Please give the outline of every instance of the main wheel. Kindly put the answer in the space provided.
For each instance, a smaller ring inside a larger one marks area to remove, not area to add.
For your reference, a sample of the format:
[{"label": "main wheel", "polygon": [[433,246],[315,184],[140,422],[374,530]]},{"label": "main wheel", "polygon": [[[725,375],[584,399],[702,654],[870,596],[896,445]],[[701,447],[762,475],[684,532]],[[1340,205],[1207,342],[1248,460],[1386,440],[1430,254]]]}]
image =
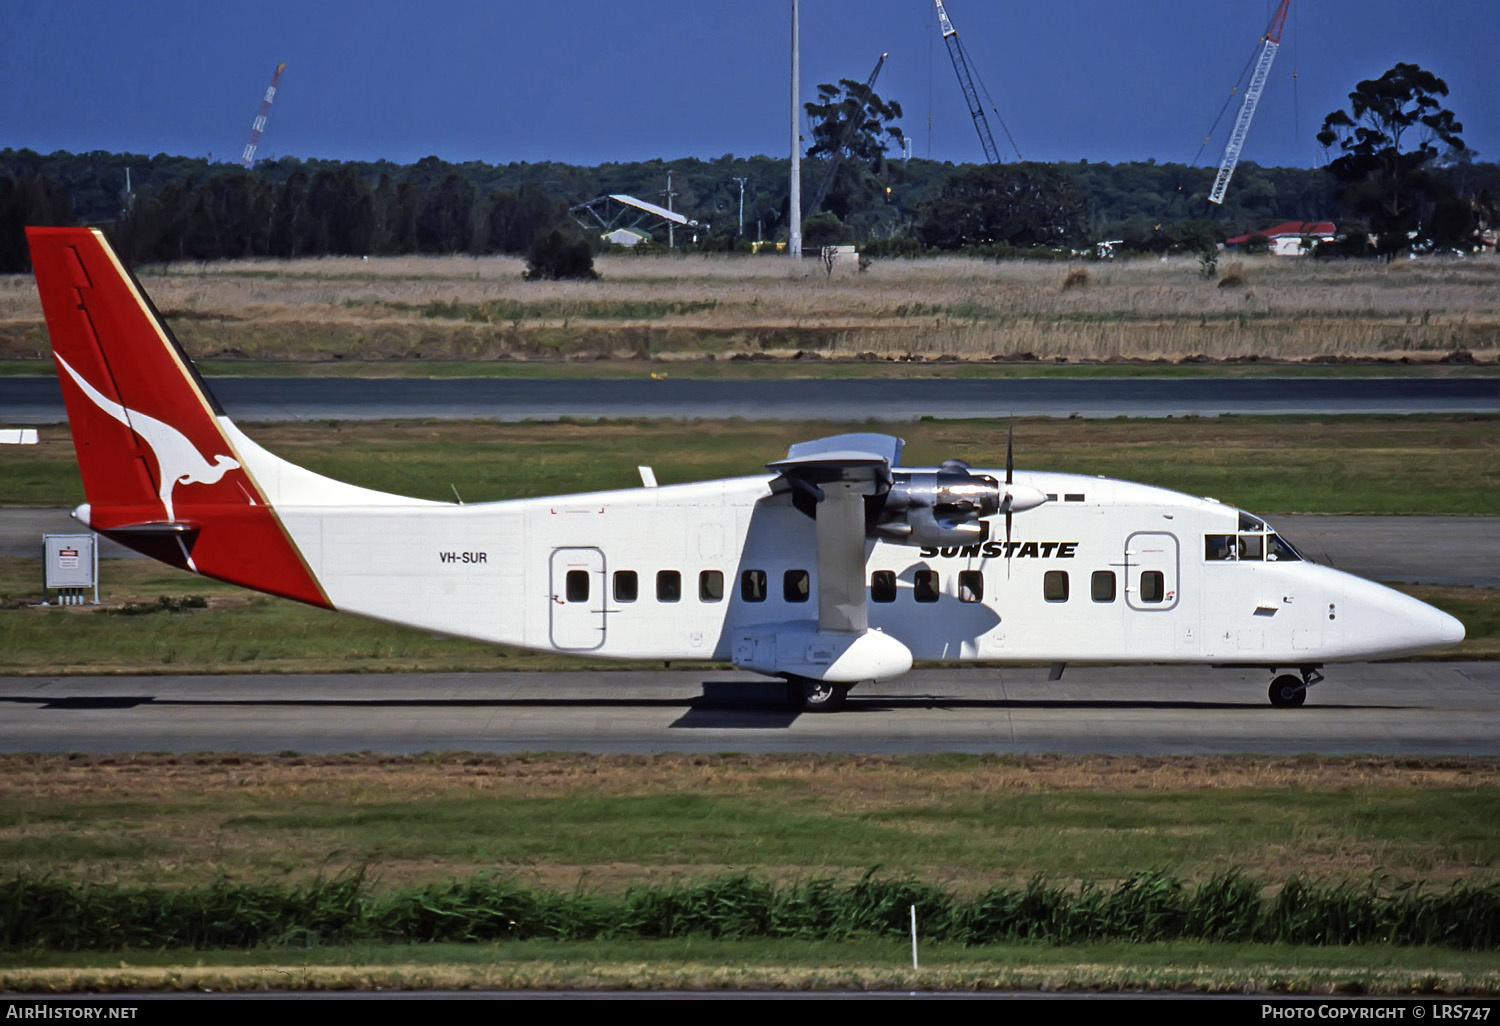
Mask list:
[{"label": "main wheel", "polygon": [[850,689],[850,685],[839,684],[803,677],[790,677],[787,684],[789,704],[798,711],[815,712],[824,712],[833,711],[842,707]]},{"label": "main wheel", "polygon": [[1269,689],[1269,699],[1272,707],[1285,708],[1302,706],[1306,698],[1306,687],[1301,679],[1295,675],[1285,674],[1274,678]]}]

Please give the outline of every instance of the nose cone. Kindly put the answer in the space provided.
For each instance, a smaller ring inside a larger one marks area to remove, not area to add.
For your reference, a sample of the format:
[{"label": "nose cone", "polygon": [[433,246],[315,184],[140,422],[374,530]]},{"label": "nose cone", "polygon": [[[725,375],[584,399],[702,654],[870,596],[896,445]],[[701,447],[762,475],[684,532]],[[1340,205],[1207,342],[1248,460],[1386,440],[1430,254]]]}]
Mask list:
[{"label": "nose cone", "polygon": [[1463,624],[1453,616],[1407,595],[1371,582],[1363,581],[1346,589],[1346,640],[1356,641],[1371,657],[1422,653],[1455,645],[1464,639],[1466,632]]},{"label": "nose cone", "polygon": [[1461,621],[1450,615],[1438,611],[1438,615],[1441,619],[1441,643],[1446,646],[1456,645],[1464,640],[1466,635],[1466,630]]}]

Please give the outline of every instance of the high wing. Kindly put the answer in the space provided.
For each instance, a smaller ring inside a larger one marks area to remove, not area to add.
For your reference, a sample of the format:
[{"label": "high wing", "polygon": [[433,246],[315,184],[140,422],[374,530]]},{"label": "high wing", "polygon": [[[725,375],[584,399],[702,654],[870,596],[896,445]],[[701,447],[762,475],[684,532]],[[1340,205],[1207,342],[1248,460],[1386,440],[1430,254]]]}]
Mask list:
[{"label": "high wing", "polygon": [[815,519],[816,533],[820,630],[861,633],[868,629],[867,593],[864,580],[867,551],[867,498],[882,498],[889,493],[904,441],[889,435],[860,433],[834,436],[792,445],[785,459],[768,464],[791,489],[794,505]]},{"label": "high wing", "polygon": [[819,603],[817,620],[763,626],[741,632],[735,645],[735,665],[803,681],[839,686],[860,680],[885,678],[910,666],[911,652],[901,641],[869,626],[866,564],[875,541],[923,547],[985,542],[991,528],[985,517],[1033,508],[1047,500],[1038,490],[974,472],[962,461],[950,460],[935,469],[904,469],[899,466],[904,441],[889,435],[854,432],[791,445],[786,457],[766,466],[778,475],[772,482],[773,495],[790,494],[794,507],[814,519]]},{"label": "high wing", "polygon": [[779,474],[772,491],[790,490],[795,507],[815,519],[819,583],[819,629],[859,633],[868,629],[864,572],[868,542],[878,538],[893,543],[921,546],[971,544],[989,539],[988,516],[1031,509],[1045,502],[1047,497],[1031,487],[1013,484],[1009,464],[1004,484],[988,474],[974,473],[964,461],[950,459],[934,470],[898,468],[904,440],[888,435],[858,432],[793,444],[786,458],[766,465]]}]

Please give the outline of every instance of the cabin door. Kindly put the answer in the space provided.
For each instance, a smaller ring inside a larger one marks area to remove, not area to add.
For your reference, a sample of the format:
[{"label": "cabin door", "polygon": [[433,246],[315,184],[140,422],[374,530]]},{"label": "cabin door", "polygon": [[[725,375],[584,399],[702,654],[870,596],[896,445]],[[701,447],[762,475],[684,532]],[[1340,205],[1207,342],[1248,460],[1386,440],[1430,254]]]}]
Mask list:
[{"label": "cabin door", "polygon": [[597,649],[604,644],[606,624],[605,562],[603,552],[595,547],[555,548],[550,562],[550,641],[557,650],[584,651]]},{"label": "cabin door", "polygon": [[1135,655],[1165,657],[1174,654],[1179,643],[1188,646],[1188,640],[1174,637],[1175,617],[1168,612],[1177,606],[1180,593],[1180,561],[1178,540],[1174,535],[1164,532],[1136,532],[1127,537],[1123,562],[1127,644]]},{"label": "cabin door", "polygon": [[1125,551],[1125,599],[1131,609],[1146,612],[1166,611],[1175,608],[1178,602],[1180,583],[1180,557],[1178,541],[1174,534],[1163,532],[1136,532],[1127,537]]}]

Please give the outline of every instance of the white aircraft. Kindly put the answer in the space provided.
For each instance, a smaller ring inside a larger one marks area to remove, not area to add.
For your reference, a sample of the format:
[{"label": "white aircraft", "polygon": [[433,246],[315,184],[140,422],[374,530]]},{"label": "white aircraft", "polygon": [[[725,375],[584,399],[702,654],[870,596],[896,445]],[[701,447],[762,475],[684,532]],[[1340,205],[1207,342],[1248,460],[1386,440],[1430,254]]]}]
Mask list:
[{"label": "white aircraft", "polygon": [[618,659],[715,659],[788,681],[789,696],[801,709],[835,709],[853,684],[897,678],[919,660],[1052,664],[1054,680],[1067,662],[1202,664],[1265,667],[1273,706],[1300,706],[1324,664],[1403,655],[1456,644],[1465,636],[1460,621],[1399,592],[1305,560],[1263,520],[1220,502],[1120,480],[1040,472],[990,471],[951,461],[933,469],[900,466],[901,439],[877,434],[843,435],[796,444],[764,474],[659,488],[645,467],[642,488],[466,505],[407,498],[337,482],[291,464],[256,445],[222,412],[139,286],[95,229],[31,228],[28,239],[88,501],[74,516],[100,533],[183,569],[319,606],[482,641]]}]

